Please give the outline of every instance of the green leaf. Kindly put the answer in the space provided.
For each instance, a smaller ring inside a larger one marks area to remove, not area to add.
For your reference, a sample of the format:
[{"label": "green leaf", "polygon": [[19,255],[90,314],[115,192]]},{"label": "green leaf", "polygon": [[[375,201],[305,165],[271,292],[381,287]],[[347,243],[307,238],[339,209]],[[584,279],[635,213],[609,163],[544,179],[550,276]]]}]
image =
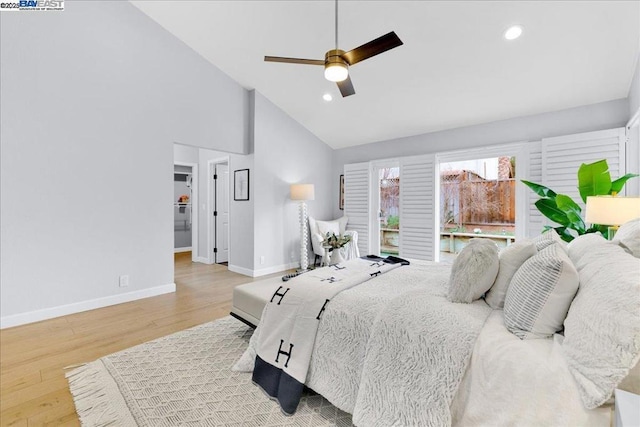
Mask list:
[{"label": "green leaf", "polygon": [[567,242],[571,242],[575,237],[568,231],[567,227],[558,227],[554,228],[558,234],[561,238],[563,240]]},{"label": "green leaf", "polygon": [[571,222],[564,211],[558,208],[555,200],[549,199],[540,199],[534,204],[542,214],[551,220],[564,226],[568,226]]},{"label": "green leaf", "polygon": [[626,182],[630,179],[636,177],[640,175],[636,174],[629,173],[615,180],[611,183],[610,193],[608,194],[612,194],[612,192],[620,193]]},{"label": "green leaf", "polygon": [[557,207],[564,212],[570,222],[567,227],[577,231],[579,235],[583,234],[585,230],[585,224],[581,216],[581,207],[576,203],[568,196],[563,194],[558,194],[555,199]]},{"label": "green leaf", "polygon": [[586,199],[588,196],[601,195],[606,195],[610,192],[612,183],[610,175],[608,171],[608,165],[605,159],[589,164],[582,164],[578,171],[578,188],[582,199],[586,204]]},{"label": "green leaf", "polygon": [[547,197],[553,199],[556,197],[556,193],[552,190],[545,186],[528,181],[524,180],[520,181],[530,188],[538,195],[541,197]]}]

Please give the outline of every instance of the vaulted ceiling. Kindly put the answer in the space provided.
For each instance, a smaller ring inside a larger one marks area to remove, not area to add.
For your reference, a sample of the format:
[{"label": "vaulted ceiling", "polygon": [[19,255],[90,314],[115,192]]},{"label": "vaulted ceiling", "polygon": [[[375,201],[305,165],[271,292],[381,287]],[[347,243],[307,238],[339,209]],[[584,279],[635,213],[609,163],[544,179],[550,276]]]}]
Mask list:
[{"label": "vaulted ceiling", "polygon": [[[339,44],[341,49],[349,50],[390,31],[395,31],[405,45],[355,65],[349,70],[357,94],[343,99],[335,84],[324,79],[322,67],[263,62],[264,55],[323,59],[326,51],[334,47],[334,2],[329,0],[313,1],[132,1],[141,10],[247,89],[256,89],[329,145],[336,148],[557,110],[627,97],[640,47],[640,1],[339,1]],[[508,42],[502,35],[513,24],[522,25],[524,32],[520,38]],[[325,92],[333,96],[331,103],[323,100]]]}]

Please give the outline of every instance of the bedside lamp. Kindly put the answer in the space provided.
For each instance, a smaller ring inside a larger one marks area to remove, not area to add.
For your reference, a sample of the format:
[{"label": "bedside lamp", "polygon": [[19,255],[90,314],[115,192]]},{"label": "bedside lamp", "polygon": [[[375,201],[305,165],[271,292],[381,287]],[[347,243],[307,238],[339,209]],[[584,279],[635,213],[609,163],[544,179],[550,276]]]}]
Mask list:
[{"label": "bedside lamp", "polygon": [[300,221],[301,243],[300,271],[306,271],[308,268],[308,242],[307,219],[307,209],[305,201],[315,199],[314,184],[292,184],[290,187],[290,194],[291,200],[295,200],[300,201],[299,208]]},{"label": "bedside lamp", "polygon": [[611,196],[591,196],[587,197],[585,221],[592,224],[609,225],[609,241],[613,238],[619,226],[633,219],[640,217],[640,197],[618,197],[613,195]]}]

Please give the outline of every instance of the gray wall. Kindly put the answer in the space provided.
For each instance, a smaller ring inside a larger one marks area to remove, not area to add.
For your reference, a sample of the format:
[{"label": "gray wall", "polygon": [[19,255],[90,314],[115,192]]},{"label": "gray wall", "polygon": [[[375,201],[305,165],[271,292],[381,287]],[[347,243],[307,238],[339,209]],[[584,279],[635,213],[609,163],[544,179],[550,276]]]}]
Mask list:
[{"label": "gray wall", "polygon": [[630,88],[628,96],[629,108],[629,117],[632,117],[640,108],[640,53],[637,59],[636,66],[633,79]]},{"label": "gray wall", "polygon": [[[248,92],[127,2],[67,2],[63,13],[2,13],[0,17],[1,161],[0,313],[5,317],[74,304],[74,310],[86,309],[86,301],[112,298],[128,292],[144,292],[173,283],[173,141],[241,153],[249,151]],[[118,275],[130,274],[130,287],[119,288]]]},{"label": "gray wall", "polygon": [[[539,140],[545,137],[558,136],[624,126],[629,118],[629,104],[627,98],[607,102],[558,111],[506,120],[385,141],[337,150],[333,151],[333,175],[332,182],[338,183],[339,175],[343,173],[345,164],[431,153],[443,152],[477,147],[497,145],[507,143]],[[338,210],[338,184],[336,184],[333,194],[334,216],[339,216],[343,211]]]},{"label": "gray wall", "polygon": [[[254,133],[255,169],[252,173],[251,182],[255,199],[255,236],[254,267],[258,272],[298,263],[300,259],[300,234],[298,212],[298,203],[289,199],[290,184],[299,183],[315,184],[315,200],[307,202],[309,215],[322,219],[330,219],[332,215],[332,188],[330,179],[332,167],[332,149],[259,93],[253,91],[255,98]],[[262,255],[265,259],[264,265],[260,262]]]}]

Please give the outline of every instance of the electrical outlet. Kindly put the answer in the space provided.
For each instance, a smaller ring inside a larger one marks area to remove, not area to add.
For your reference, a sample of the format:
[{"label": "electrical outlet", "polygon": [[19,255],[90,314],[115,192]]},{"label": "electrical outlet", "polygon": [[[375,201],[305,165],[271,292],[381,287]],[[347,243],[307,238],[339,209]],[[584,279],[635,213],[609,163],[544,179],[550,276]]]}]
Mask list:
[{"label": "electrical outlet", "polygon": [[123,275],[119,276],[119,287],[128,287],[129,285],[129,275]]},{"label": "electrical outlet", "polygon": [[261,256],[260,259],[260,264],[263,265],[265,264],[265,256]]}]

